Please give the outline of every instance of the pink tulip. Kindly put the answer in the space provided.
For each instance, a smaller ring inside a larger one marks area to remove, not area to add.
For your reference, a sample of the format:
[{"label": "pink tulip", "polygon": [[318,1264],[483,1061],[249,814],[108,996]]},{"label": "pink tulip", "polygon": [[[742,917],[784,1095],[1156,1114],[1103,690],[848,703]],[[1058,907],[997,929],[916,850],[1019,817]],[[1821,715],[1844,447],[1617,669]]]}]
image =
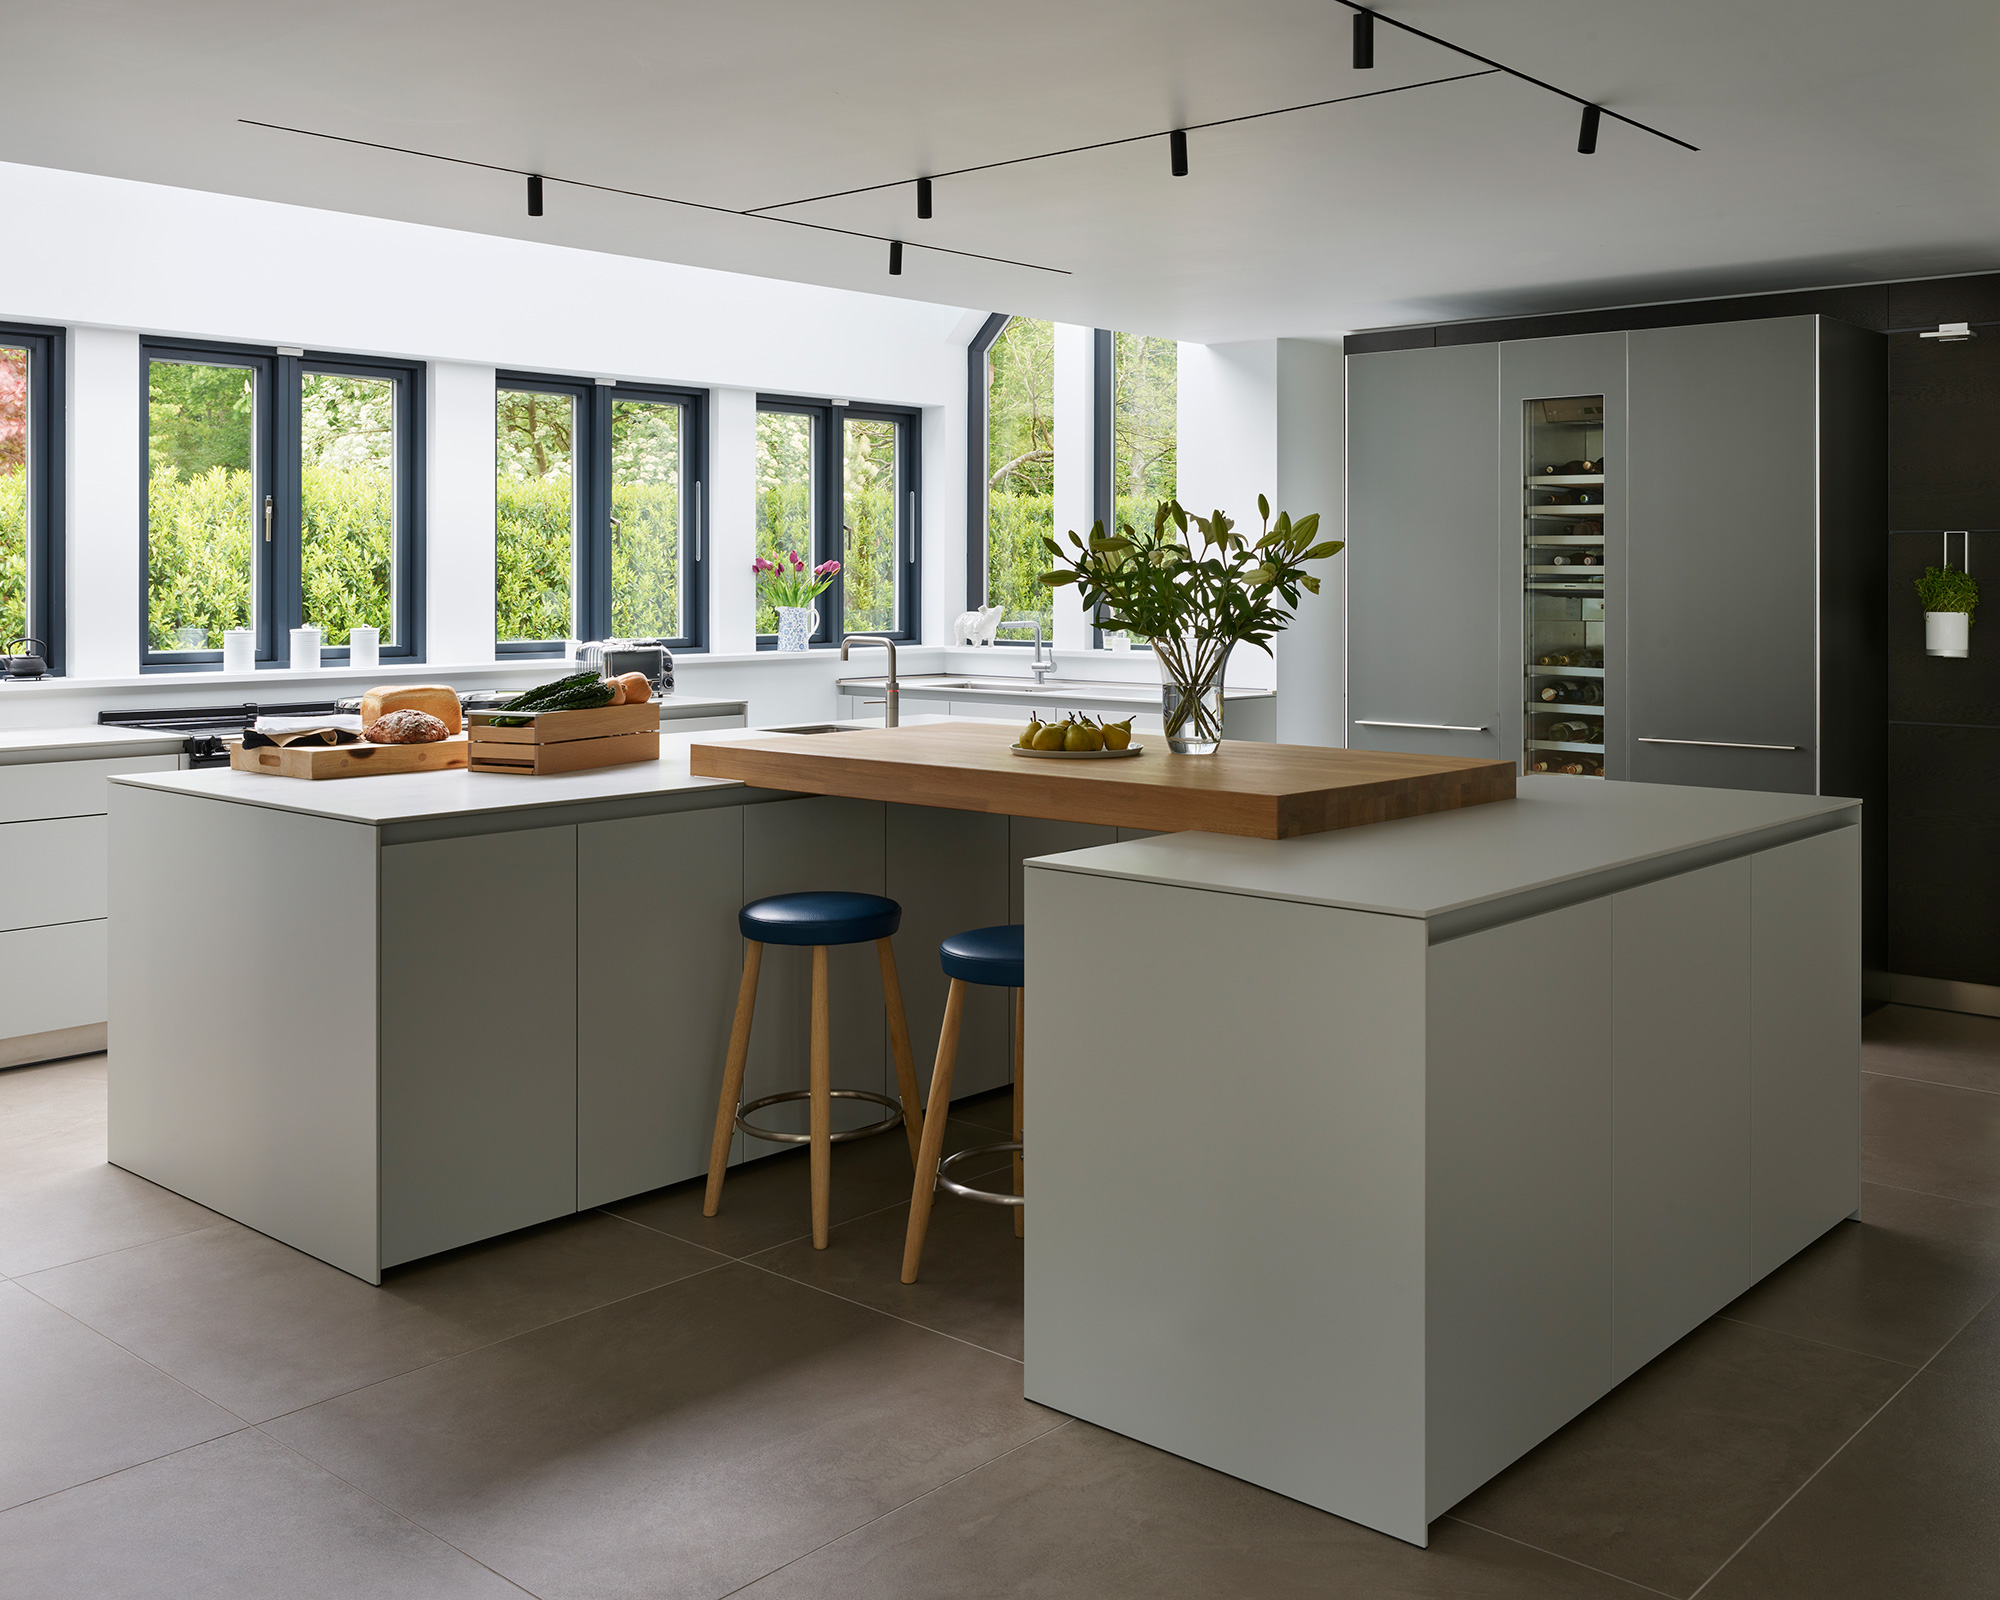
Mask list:
[{"label": "pink tulip", "polygon": [[822,577],[837,573],[841,570],[841,564],[834,560],[830,560],[813,569],[813,576]]}]

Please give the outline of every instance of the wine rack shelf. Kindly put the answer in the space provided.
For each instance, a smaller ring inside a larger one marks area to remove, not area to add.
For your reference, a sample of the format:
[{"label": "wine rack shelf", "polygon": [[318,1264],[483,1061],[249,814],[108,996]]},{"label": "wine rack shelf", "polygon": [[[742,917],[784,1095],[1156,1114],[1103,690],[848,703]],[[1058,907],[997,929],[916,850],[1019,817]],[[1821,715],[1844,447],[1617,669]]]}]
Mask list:
[{"label": "wine rack shelf", "polygon": [[[1606,472],[1578,472],[1576,467],[1604,465],[1603,396],[1532,399],[1525,402],[1522,522],[1522,594],[1525,648],[1522,741],[1524,770],[1576,768],[1566,775],[1604,777],[1605,753],[1614,736],[1603,702],[1541,701],[1539,689],[1558,680],[1603,682],[1605,667],[1538,663],[1537,657],[1557,652],[1606,659],[1606,540],[1602,530],[1608,484]],[[1550,559],[1581,547],[1596,556],[1592,565]],[[1591,742],[1544,737],[1551,730],[1595,733]],[[1583,490],[1595,504],[1558,504],[1556,500],[1576,497]]]}]

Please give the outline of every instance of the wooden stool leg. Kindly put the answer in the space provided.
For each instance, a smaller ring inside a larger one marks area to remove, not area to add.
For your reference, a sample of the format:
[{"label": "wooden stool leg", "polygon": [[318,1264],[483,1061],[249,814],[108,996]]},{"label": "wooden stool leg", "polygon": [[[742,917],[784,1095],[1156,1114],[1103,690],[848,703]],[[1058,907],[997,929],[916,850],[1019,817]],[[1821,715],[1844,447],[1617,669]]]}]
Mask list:
[{"label": "wooden stool leg", "polygon": [[913,1166],[918,1161],[922,1113],[907,1021],[891,939],[884,938],[876,941],[899,1093]]},{"label": "wooden stool leg", "polygon": [[924,1119],[900,1281],[906,1284],[915,1283],[934,1199],[937,1176],[950,1104],[953,1071],[964,1002],[965,984],[954,977],[950,986]]},{"label": "wooden stool leg", "polygon": [[[1013,1140],[1018,1143],[1023,1141],[1024,1109],[1025,988],[1015,989],[1013,1072]],[[1024,1194],[1024,1159],[1021,1150],[1013,1154],[1013,1193],[1018,1196]],[[1018,1239],[1024,1236],[1024,1206],[1013,1207],[1014,1230]]]},{"label": "wooden stool leg", "polygon": [[730,1039],[719,1103],[703,1210],[704,1216],[716,1216],[734,1131],[734,1121],[741,1099],[761,964],[762,942],[748,941],[746,947],[739,997]]},{"label": "wooden stool leg", "polygon": [[830,1144],[831,1126],[830,1007],[827,946],[814,946],[812,964],[810,1088],[810,1165],[813,1248],[827,1249],[830,1211]]}]

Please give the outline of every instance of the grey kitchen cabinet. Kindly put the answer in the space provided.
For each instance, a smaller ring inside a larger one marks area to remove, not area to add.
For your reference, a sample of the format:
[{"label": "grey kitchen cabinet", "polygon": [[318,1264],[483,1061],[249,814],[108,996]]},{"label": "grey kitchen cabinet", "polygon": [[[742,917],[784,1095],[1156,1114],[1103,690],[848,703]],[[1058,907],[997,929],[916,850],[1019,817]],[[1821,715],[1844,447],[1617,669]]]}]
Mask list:
[{"label": "grey kitchen cabinet", "polygon": [[1485,758],[1518,757],[1520,713],[1499,677],[1502,571],[1518,592],[1518,569],[1503,569],[1493,536],[1495,496],[1501,482],[1498,403],[1500,347],[1488,344],[1363,354],[1348,360],[1348,737],[1354,748]]}]

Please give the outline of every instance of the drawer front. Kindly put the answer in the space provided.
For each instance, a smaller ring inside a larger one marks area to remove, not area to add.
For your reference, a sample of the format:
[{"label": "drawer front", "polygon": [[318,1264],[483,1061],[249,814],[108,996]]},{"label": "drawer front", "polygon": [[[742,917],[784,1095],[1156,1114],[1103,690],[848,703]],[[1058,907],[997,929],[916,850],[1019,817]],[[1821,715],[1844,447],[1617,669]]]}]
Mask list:
[{"label": "drawer front", "polygon": [[0,933],[0,1018],[7,1037],[15,1037],[102,1023],[106,1021],[106,921],[97,920]]},{"label": "drawer front", "polygon": [[120,773],[178,770],[181,758],[175,754],[86,760],[37,762],[0,767],[0,823],[105,814],[108,809],[107,778]]},{"label": "drawer front", "polygon": [[81,816],[70,818],[0,824],[0,929],[17,929],[103,918],[106,914],[106,817]]}]

